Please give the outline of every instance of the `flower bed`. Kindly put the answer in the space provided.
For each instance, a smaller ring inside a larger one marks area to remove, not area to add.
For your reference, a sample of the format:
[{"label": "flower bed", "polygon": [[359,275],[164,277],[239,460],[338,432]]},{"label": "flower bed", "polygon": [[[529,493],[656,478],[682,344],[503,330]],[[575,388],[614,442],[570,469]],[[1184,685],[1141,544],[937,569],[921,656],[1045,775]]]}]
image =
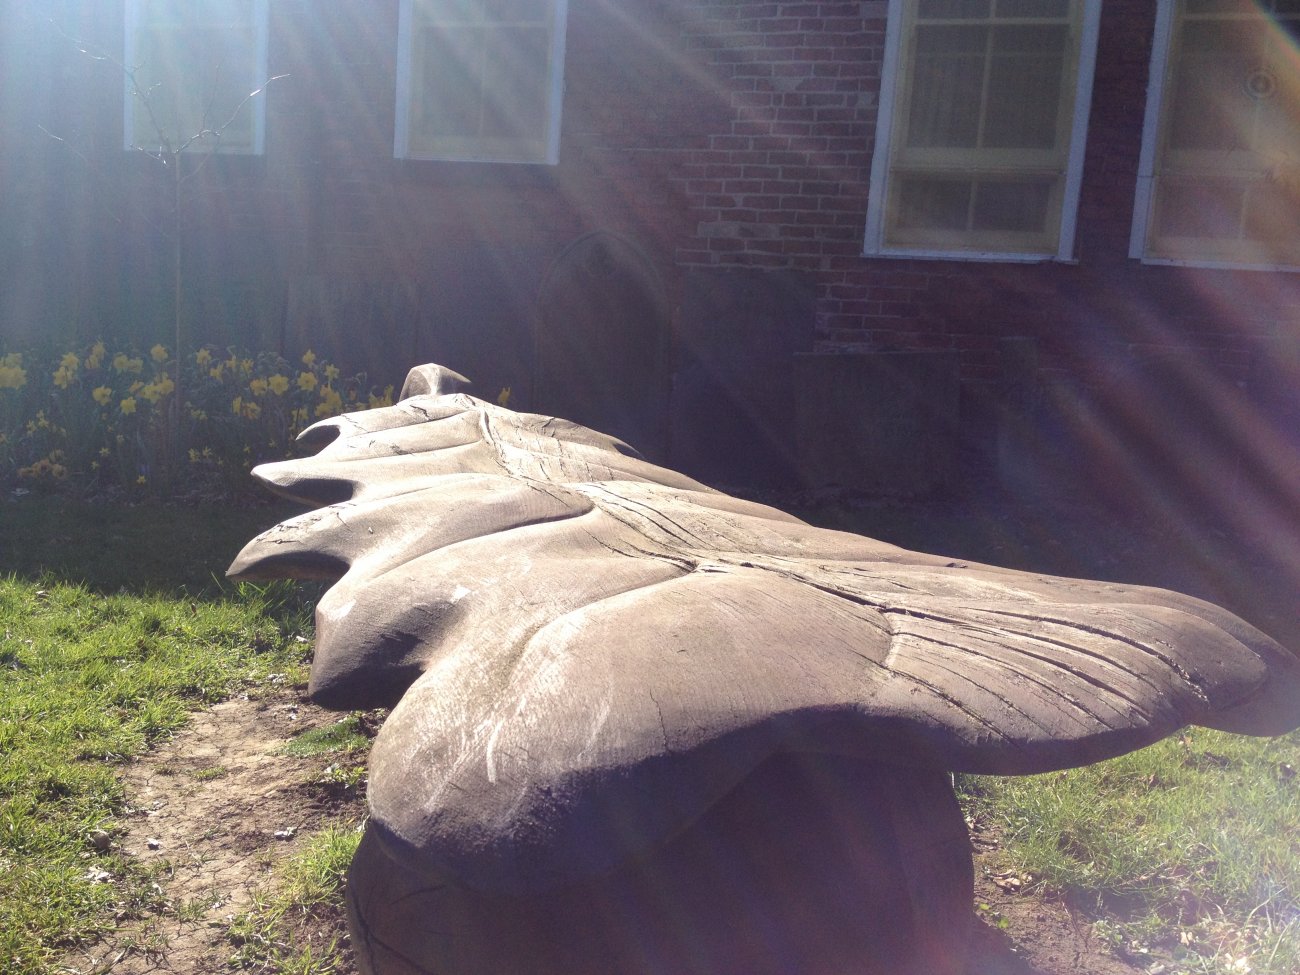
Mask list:
[{"label": "flower bed", "polygon": [[296,435],[317,419],[349,410],[391,404],[393,387],[379,391],[369,386],[365,374],[346,376],[308,349],[295,364],[273,353],[247,354],[235,349],[202,348],[177,362],[166,347],[157,344],[145,354],[133,349],[111,349],[102,340],[79,352],[68,352],[55,359],[26,352],[0,350],[0,486],[7,490],[106,492],[161,496],[203,491],[227,494],[244,487],[251,465],[292,455]]}]

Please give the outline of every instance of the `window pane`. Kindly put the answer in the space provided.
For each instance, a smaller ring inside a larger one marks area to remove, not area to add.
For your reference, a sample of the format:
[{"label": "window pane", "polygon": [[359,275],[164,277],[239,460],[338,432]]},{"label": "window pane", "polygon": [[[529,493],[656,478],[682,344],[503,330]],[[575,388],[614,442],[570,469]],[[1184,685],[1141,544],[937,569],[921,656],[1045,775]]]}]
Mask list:
[{"label": "window pane", "polygon": [[988,28],[983,27],[918,27],[915,60],[908,117],[907,145],[914,147],[973,147],[977,144]]},{"label": "window pane", "polygon": [[485,19],[493,22],[545,24],[549,23],[552,0],[483,0]]},{"label": "window pane", "polygon": [[1065,66],[1068,35],[1065,26],[1017,26],[995,28],[993,37],[994,55],[990,65],[987,116],[982,144],[990,147],[1051,149],[1057,142],[1062,76]]},{"label": "window pane", "polygon": [[547,126],[548,66],[549,38],[546,29],[522,27],[498,29],[487,35],[486,48],[487,81],[485,85],[483,135],[506,136],[539,139],[545,138]]},{"label": "window pane", "polygon": [[431,159],[518,161],[545,161],[552,154],[553,116],[558,110],[557,74],[561,65],[552,63],[556,32],[564,29],[557,21],[557,0],[413,0],[413,42],[410,55],[410,102],[404,119],[399,105],[399,151]]},{"label": "window pane", "polygon": [[170,0],[152,0],[141,7],[132,66],[141,95],[135,96],[132,112],[134,142],[145,147],[157,145],[165,138],[175,146],[205,131],[215,131],[222,149],[252,150],[256,105],[247,102],[248,93],[256,86],[257,47],[252,0],[234,0],[224,3]]},{"label": "window pane", "polygon": [[989,0],[919,0],[917,19],[985,19],[989,13]]},{"label": "window pane", "polygon": [[1063,20],[1068,17],[1069,11],[1068,0],[997,0],[997,16],[1004,18],[1034,18]]},{"label": "window pane", "polygon": [[974,228],[980,230],[1040,233],[1047,229],[1054,180],[1045,179],[1034,181],[982,181],[977,184],[972,219]]},{"label": "window pane", "polygon": [[1222,179],[1206,179],[1194,181],[1167,181],[1160,194],[1156,209],[1156,230],[1159,236],[1236,239],[1241,221],[1245,187],[1242,182]]},{"label": "window pane", "polygon": [[1285,244],[1286,252],[1294,252],[1300,241],[1296,240],[1297,230],[1300,226],[1300,185],[1293,176],[1290,181],[1261,181],[1247,192],[1243,236],[1248,240],[1264,243],[1280,242]]},{"label": "window pane", "polygon": [[421,131],[430,137],[471,136],[479,135],[483,113],[482,79],[487,34],[481,27],[445,27],[423,31],[421,69],[418,80],[422,93],[420,118],[417,123]]},{"label": "window pane", "polygon": [[901,180],[897,222],[902,229],[952,230],[965,231],[968,227],[969,212],[972,186],[969,180],[909,179]]},{"label": "window pane", "polygon": [[1170,95],[1172,113],[1169,120],[1168,143],[1173,149],[1237,149],[1249,144],[1249,123],[1254,113],[1252,100],[1244,85],[1257,61],[1249,24],[1211,20],[1186,23],[1181,37],[1182,49]]}]

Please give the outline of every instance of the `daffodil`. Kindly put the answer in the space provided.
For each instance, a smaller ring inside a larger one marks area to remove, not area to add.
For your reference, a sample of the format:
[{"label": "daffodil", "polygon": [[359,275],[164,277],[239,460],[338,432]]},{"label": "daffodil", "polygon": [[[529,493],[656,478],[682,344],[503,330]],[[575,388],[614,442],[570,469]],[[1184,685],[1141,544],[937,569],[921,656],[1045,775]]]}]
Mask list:
[{"label": "daffodil", "polygon": [[339,393],[330,386],[326,385],[321,388],[321,401],[315,410],[316,416],[321,417],[338,413],[342,408],[342,399]]},{"label": "daffodil", "polygon": [[316,388],[318,381],[314,373],[304,371],[298,376],[297,383],[298,387],[304,391],[309,392]]},{"label": "daffodil", "polygon": [[107,386],[102,386],[95,388],[92,392],[92,396],[96,403],[102,406],[107,406],[111,400],[113,395],[113,390]]},{"label": "daffodil", "polygon": [[11,354],[0,360],[0,389],[20,389],[26,384],[26,373],[21,364],[21,356],[17,354]]},{"label": "daffodil", "polygon": [[73,353],[65,353],[60,360],[60,367],[73,372],[80,366],[80,360],[78,356]]},{"label": "daffodil", "polygon": [[102,363],[106,353],[106,349],[102,341],[97,341],[92,347],[85,360],[85,367],[89,370],[98,369]]},{"label": "daffodil", "polygon": [[281,374],[273,374],[267,382],[269,390],[276,395],[282,395],[288,391],[290,383],[287,377]]},{"label": "daffodil", "polygon": [[332,364],[326,364],[323,370],[327,380],[332,381],[338,378],[339,374],[339,370],[338,367]]},{"label": "daffodil", "polygon": [[207,349],[201,349],[196,352],[194,357],[197,366],[201,367],[207,367],[212,360],[211,352]]},{"label": "daffodil", "polygon": [[112,364],[115,371],[121,373],[131,373],[138,374],[142,371],[143,365],[143,360],[139,358],[131,358],[124,354],[120,353],[114,356]]},{"label": "daffodil", "polygon": [[268,388],[268,381],[260,378],[255,378],[249,382],[249,388],[253,395],[260,397],[265,395]]},{"label": "daffodil", "polygon": [[311,349],[308,349],[302,356],[301,361],[309,367],[313,365],[316,361],[317,357]]},{"label": "daffodil", "polygon": [[158,363],[166,362],[169,357],[168,349],[160,344],[155,344],[150,351],[151,358]]},{"label": "daffodil", "polygon": [[133,397],[127,397],[120,402],[119,407],[121,412],[125,415],[130,415],[135,413],[137,409],[137,400]]}]

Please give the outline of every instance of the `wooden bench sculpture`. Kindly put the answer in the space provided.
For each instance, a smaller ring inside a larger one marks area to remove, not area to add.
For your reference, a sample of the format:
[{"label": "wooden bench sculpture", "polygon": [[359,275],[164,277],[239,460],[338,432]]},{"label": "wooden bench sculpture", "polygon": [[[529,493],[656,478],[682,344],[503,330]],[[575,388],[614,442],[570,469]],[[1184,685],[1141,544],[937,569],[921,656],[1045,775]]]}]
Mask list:
[{"label": "wooden bench sculpture", "polygon": [[513,412],[453,391],[462,378],[434,365],[413,370],[398,405],[324,420],[303,435],[324,448],[312,458],[260,466],[255,474],[277,493],[319,507],[253,539],[231,566],[231,576],[336,579],[319,604],[311,694],[333,708],[394,707],[370,754],[369,825],[348,879],[349,912],[362,969],[377,975],[958,974],[972,917],[970,849],[949,773],[1029,774],[1089,763],[1144,746],[1190,723],[1266,736],[1300,725],[1300,664],[1292,653],[1221,608],[1167,591],[1038,575],[958,562],[812,526],[771,508],[733,498],[642,460],[615,439],[559,419]]}]

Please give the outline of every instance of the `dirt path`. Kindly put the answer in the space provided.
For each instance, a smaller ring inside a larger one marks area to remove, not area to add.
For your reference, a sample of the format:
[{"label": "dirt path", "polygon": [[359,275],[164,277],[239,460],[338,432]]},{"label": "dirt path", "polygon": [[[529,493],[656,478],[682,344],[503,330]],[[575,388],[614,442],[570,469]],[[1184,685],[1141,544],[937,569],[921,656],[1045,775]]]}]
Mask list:
[{"label": "dirt path", "polygon": [[[113,843],[145,863],[158,867],[159,909],[152,916],[126,923],[109,938],[63,961],[67,975],[229,974],[235,947],[227,937],[228,918],[250,907],[254,891],[271,883],[275,864],[300,847],[305,837],[338,818],[359,821],[364,812],[360,798],[321,787],[321,773],[334,756],[296,758],[283,753],[283,744],[305,730],[333,723],[339,716],[310,705],[295,689],[280,687],[259,698],[240,697],[200,713],[176,736],[126,769],[122,775],[135,806]],[[995,876],[996,839],[981,829],[975,832],[978,918],[968,975],[1136,975],[1146,970],[1120,961],[1092,936],[1089,921],[1034,893],[1016,892],[1014,878]],[[295,946],[323,946],[344,932],[341,916],[308,923],[294,930]],[[357,975],[345,943],[337,968],[339,975]]]},{"label": "dirt path", "polygon": [[[241,697],[196,714],[182,732],[125,769],[122,777],[134,807],[111,842],[156,870],[160,896],[156,914],[124,924],[109,938],[64,961],[66,972],[124,975],[169,972],[185,974],[231,972],[229,961],[237,948],[226,937],[229,919],[251,907],[254,891],[271,883],[275,865],[301,847],[306,837],[331,821],[359,821],[365,813],[356,789],[340,792],[321,784],[322,772],[338,756],[291,757],[282,750],[287,741],[308,729],[336,722],[340,716],[311,705],[294,689],[280,686],[257,698]],[[328,941],[340,933],[341,918],[298,933],[305,939]]]}]

